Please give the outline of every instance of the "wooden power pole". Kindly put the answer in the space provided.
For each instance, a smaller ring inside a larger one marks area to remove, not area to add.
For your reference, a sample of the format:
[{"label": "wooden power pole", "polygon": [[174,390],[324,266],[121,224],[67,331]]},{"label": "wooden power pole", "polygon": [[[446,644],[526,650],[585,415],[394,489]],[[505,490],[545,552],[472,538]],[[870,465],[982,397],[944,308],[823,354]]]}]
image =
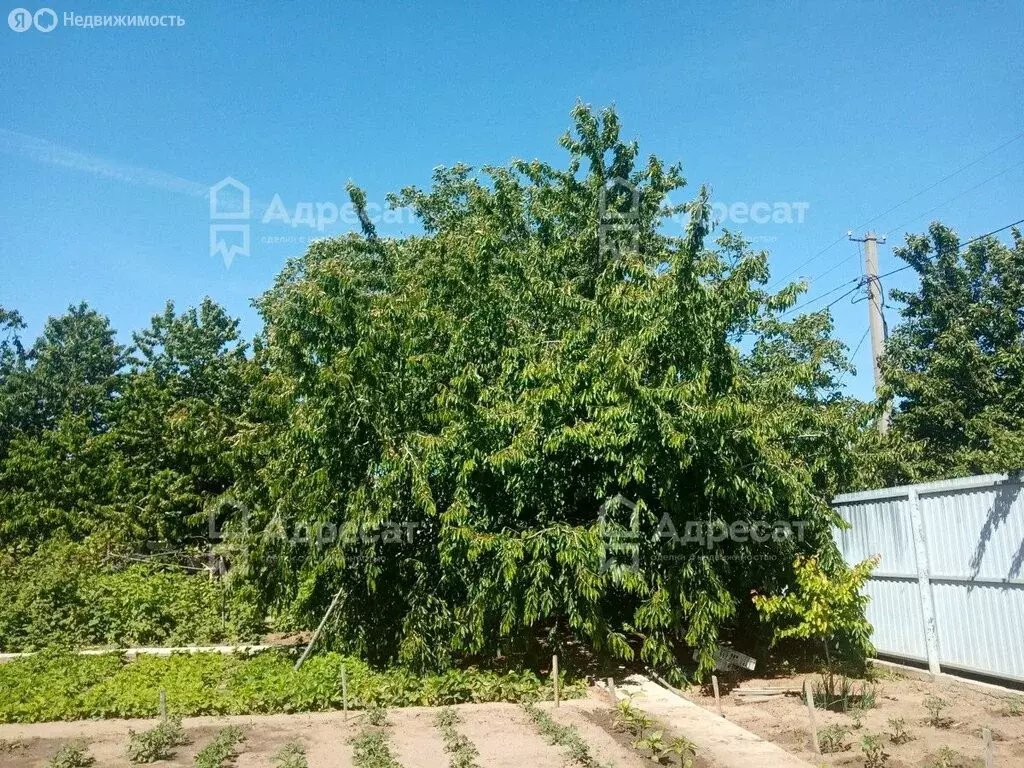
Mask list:
[{"label": "wooden power pole", "polygon": [[[884,349],[886,338],[882,299],[881,286],[878,275],[877,242],[885,243],[885,237],[878,238],[874,233],[869,231],[863,238],[856,238],[849,232],[850,240],[864,243],[865,259],[865,278],[868,294],[868,306],[875,391],[877,400],[881,398],[881,389],[883,384],[879,361]],[[887,433],[890,417],[890,404],[886,403],[878,425],[879,431],[883,434]]]}]

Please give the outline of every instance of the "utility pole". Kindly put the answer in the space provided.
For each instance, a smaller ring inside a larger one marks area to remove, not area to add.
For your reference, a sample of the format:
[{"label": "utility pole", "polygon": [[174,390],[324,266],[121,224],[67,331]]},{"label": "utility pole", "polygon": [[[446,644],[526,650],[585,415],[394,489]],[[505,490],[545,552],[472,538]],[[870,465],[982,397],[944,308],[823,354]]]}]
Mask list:
[{"label": "utility pole", "polygon": [[[877,238],[875,233],[868,231],[863,238],[853,237],[852,232],[848,233],[849,240],[864,243],[865,259],[865,272],[864,279],[867,285],[868,297],[869,326],[871,338],[873,370],[876,398],[880,398],[883,383],[879,360],[884,351],[886,338],[880,282],[878,276],[877,242],[885,243],[885,237]],[[891,405],[887,402],[878,424],[879,431],[883,434],[887,433],[891,412]]]}]

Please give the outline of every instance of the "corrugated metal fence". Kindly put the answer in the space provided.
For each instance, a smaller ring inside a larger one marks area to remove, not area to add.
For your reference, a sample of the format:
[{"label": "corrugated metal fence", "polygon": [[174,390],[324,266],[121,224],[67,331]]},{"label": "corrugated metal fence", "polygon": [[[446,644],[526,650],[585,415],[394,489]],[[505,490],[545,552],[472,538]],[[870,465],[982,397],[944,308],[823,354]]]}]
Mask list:
[{"label": "corrugated metal fence", "polygon": [[1024,682],[1024,494],[1024,484],[1020,475],[989,475],[839,495],[832,504],[852,528],[835,533],[840,550],[847,561],[853,564],[878,553],[882,559],[865,590],[871,598],[867,614],[874,627],[873,641],[880,654],[927,663],[932,672],[961,670]]}]

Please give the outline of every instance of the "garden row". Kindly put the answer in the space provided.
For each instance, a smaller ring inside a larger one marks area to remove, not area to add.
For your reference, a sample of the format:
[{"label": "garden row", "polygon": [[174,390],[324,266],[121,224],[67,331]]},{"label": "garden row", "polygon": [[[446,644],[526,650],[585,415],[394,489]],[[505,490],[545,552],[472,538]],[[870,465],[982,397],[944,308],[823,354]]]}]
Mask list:
[{"label": "garden row", "polygon": [[[168,657],[147,656],[130,663],[119,654],[88,656],[48,652],[0,665],[0,723],[20,723],[93,718],[138,718],[158,715],[161,692],[165,693],[169,714],[179,716],[259,714],[326,711],[343,708],[342,672],[347,674],[347,706],[358,709],[374,706],[431,706],[470,702],[513,702],[548,699],[553,697],[552,683],[531,672],[499,672],[474,669],[455,669],[425,676],[399,667],[378,671],[358,659],[330,652],[310,658],[298,672],[293,669],[294,655],[286,650],[269,650],[251,657],[213,653],[175,654]],[[582,695],[586,683],[562,675],[561,688],[565,699]]]}]

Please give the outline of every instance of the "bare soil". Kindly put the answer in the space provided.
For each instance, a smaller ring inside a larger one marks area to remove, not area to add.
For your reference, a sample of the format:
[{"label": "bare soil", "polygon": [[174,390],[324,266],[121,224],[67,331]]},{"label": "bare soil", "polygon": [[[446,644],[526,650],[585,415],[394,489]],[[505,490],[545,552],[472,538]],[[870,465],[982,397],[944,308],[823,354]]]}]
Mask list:
[{"label": "bare soil", "polygon": [[[806,704],[799,695],[775,696],[751,704],[752,697],[741,697],[733,691],[722,694],[723,714],[731,721],[813,764],[832,768],[862,766],[865,760],[859,743],[865,734],[881,735],[885,751],[890,757],[886,768],[921,768],[931,765],[935,754],[944,747],[954,750],[961,756],[950,768],[971,768],[984,766],[983,728],[992,732],[994,767],[1024,767],[1024,715],[1011,714],[1010,702],[1016,699],[1024,706],[1024,696],[945,680],[929,682],[879,668],[874,684],[876,707],[864,710],[858,727],[857,718],[849,714],[816,710],[818,731],[835,724],[850,731],[845,738],[848,750],[819,756],[813,753],[809,735],[809,714]],[[785,677],[746,677],[738,689],[788,688],[799,692],[807,675]],[[948,701],[949,706],[941,712],[944,728],[928,724],[929,713],[922,702],[931,695]],[[904,744],[893,744],[888,734],[894,731],[888,720],[903,718],[912,740]],[[714,693],[694,688],[686,693],[687,697],[706,709],[715,710]]]},{"label": "bare soil", "polygon": [[[294,740],[305,746],[310,768],[347,768],[353,765],[351,739],[363,729],[360,714],[351,712],[347,720],[342,713],[319,713],[311,714],[189,718],[182,721],[192,743],[177,749],[173,759],[152,764],[158,768],[186,768],[194,764],[195,755],[215,737],[219,729],[231,725],[240,726],[247,735],[236,768],[266,768],[281,747]],[[126,752],[131,730],[139,731],[154,727],[156,720],[109,720],[0,725],[0,768],[42,768],[64,744],[84,738],[97,768],[130,768]],[[459,728],[479,750],[478,764],[487,768],[561,768],[571,763],[562,747],[548,743],[520,707],[509,704],[457,705],[462,721]],[[610,707],[596,699],[566,702],[558,709],[542,704],[558,722],[576,727],[598,761],[622,768],[650,768],[654,766],[610,731]],[[407,708],[389,710],[387,731],[393,754],[404,768],[449,768],[441,736],[434,723],[438,708]]]}]

